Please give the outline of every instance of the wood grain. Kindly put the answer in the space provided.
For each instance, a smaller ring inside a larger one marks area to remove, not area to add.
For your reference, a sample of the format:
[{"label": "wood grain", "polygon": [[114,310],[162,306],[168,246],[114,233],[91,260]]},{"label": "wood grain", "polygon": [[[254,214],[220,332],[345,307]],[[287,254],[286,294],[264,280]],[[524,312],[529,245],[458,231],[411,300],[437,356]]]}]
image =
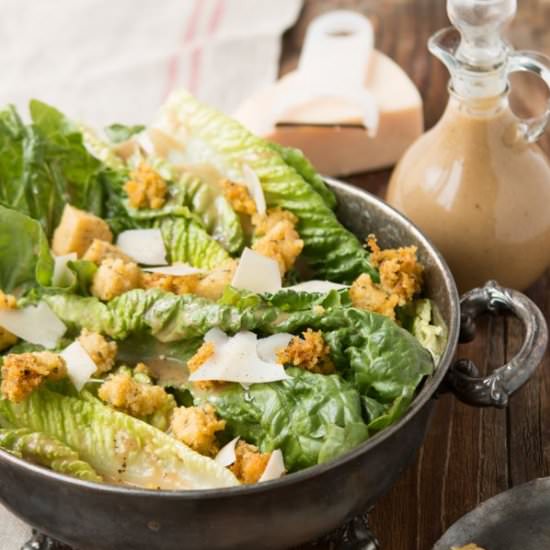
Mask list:
[{"label": "wood grain", "polygon": [[[438,401],[428,435],[415,463],[406,470],[390,492],[378,502],[372,515],[373,528],[385,550],[428,550],[451,524],[482,501],[510,487],[537,477],[550,475],[550,357],[549,352],[534,378],[514,396],[506,410],[478,409],[460,403],[451,395],[444,395]],[[446,104],[448,74],[442,65],[427,52],[426,41],[434,31],[448,25],[444,2],[440,0],[306,0],[302,14],[297,24],[285,35],[281,69],[282,74],[296,66],[306,26],[315,16],[331,9],[344,8],[357,10],[370,17],[375,27],[377,48],[389,55],[403,67],[419,88],[423,97],[426,127],[432,126],[439,118]],[[459,348],[458,355],[474,360],[482,372],[488,372],[512,357],[521,343],[522,333],[520,324],[509,318],[488,318],[480,321],[477,340]],[[550,0],[522,0],[517,17],[509,31],[510,40],[519,48],[537,49],[550,55]],[[539,109],[547,95],[530,79],[514,77],[513,107],[522,114]],[[352,176],[348,181],[383,196],[389,175],[388,171]],[[550,319],[550,274],[546,273],[527,293],[543,309],[546,319]],[[544,138],[541,145],[550,152],[550,141]]]}]

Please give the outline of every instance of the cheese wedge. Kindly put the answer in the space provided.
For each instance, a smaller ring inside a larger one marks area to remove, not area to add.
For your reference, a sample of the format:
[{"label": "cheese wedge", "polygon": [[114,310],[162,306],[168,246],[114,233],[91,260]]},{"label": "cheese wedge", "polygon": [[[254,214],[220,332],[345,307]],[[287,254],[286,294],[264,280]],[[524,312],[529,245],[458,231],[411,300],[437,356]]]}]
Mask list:
[{"label": "cheese wedge", "polygon": [[257,93],[241,104],[234,116],[250,130],[280,144],[301,149],[321,174],[328,175],[347,175],[392,166],[423,131],[422,101],[417,88],[401,68],[392,59],[374,49],[370,55],[365,82],[365,86],[373,96],[379,113],[378,125],[375,135],[371,137],[363,124],[364,114],[359,107],[343,98],[333,97],[318,97],[287,110],[274,125],[270,115],[275,105],[281,104],[281,98],[296,93],[302,77],[299,71],[290,72],[272,86]]}]

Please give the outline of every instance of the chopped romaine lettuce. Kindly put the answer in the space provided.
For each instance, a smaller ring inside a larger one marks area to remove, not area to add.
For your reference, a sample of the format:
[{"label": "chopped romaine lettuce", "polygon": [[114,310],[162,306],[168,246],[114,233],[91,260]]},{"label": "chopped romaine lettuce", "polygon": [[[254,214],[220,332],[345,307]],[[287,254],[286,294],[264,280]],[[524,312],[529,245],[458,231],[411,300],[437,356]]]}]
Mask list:
[{"label": "chopped romaine lettuce", "polygon": [[298,231],[305,244],[304,254],[317,276],[334,281],[349,282],[362,273],[369,272],[376,281],[379,276],[368,260],[368,254],[356,237],[342,226],[325,200],[294,168],[286,163],[272,145],[250,133],[238,123],[212,108],[203,105],[186,92],[177,92],[169,100],[161,113],[160,128],[185,144],[184,160],[189,163],[210,163],[224,176],[236,182],[242,182],[244,165],[249,166],[257,175],[264,191],[268,207],[280,207],[293,213],[299,218]]},{"label": "chopped romaine lettuce", "polygon": [[202,392],[198,390],[191,390],[197,402],[209,402],[215,407],[219,415],[225,419],[232,434],[237,435],[257,445],[265,452],[279,448],[283,451],[285,464],[290,472],[332,459],[356,446],[368,437],[367,427],[362,418],[360,394],[350,384],[337,375],[314,374],[292,367],[288,372],[292,378],[283,381],[252,385],[247,390],[237,384],[230,384],[212,392]]},{"label": "chopped romaine lettuce", "polygon": [[[37,284],[44,286],[50,285],[54,266],[54,262],[49,250],[48,242],[40,223],[26,215],[0,205],[0,290],[7,292],[17,291],[22,292]],[[0,180],[0,189],[3,184]]]},{"label": "chopped romaine lettuce", "polygon": [[47,467],[56,472],[69,475],[88,481],[102,482],[102,479],[88,463],[80,459],[78,453],[57,439],[39,432],[33,432],[25,428],[17,429],[0,429],[0,447],[19,457]]},{"label": "chopped romaine lettuce", "polygon": [[53,437],[70,447],[101,476],[108,482],[128,484],[153,489],[202,489],[233,486],[239,484],[231,472],[210,459],[199,454],[153,426],[103,405],[93,397],[84,400],[66,396],[44,389],[33,392],[24,402],[15,404],[5,400],[0,401],[0,422],[9,427],[24,428]]}]

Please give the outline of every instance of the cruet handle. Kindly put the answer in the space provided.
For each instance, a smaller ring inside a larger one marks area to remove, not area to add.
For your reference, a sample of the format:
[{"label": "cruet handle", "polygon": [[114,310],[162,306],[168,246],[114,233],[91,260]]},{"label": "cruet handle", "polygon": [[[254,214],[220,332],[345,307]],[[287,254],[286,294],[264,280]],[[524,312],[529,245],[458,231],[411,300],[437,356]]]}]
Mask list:
[{"label": "cruet handle", "polygon": [[[510,53],[508,60],[508,73],[527,71],[533,73],[543,80],[550,92],[550,58],[536,52],[526,51],[516,51]],[[550,119],[550,98],[546,104],[546,108],[543,114],[538,116],[521,120],[518,128],[524,139],[529,143],[534,143],[542,136]]]}]

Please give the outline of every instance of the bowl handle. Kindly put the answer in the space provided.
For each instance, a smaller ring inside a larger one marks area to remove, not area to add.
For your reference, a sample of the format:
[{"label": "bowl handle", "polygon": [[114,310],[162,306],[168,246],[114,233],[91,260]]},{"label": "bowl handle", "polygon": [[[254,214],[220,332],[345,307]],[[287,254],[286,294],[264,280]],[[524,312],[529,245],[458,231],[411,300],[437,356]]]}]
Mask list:
[{"label": "bowl handle", "polygon": [[532,375],[543,358],[548,342],[548,328],[542,312],[527,296],[518,291],[502,287],[494,281],[489,281],[484,287],[471,290],[461,297],[461,323],[460,342],[467,342],[473,340],[475,333],[475,319],[484,312],[498,313],[509,311],[518,317],[524,325],[524,340],[520,350],[510,361],[497,369],[486,377],[480,377],[478,369],[472,361],[465,359],[459,359],[450,367],[445,382],[460,400],[473,405],[503,407],[507,405],[508,397],[523,385]]}]

